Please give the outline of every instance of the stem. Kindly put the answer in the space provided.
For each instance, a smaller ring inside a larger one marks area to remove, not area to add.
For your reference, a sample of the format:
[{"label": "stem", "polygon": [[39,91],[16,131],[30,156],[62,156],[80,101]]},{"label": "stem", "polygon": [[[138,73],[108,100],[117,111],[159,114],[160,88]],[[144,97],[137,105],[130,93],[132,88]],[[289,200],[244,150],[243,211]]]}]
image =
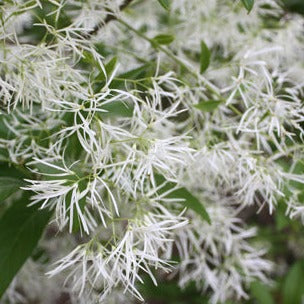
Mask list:
[{"label": "stem", "polygon": [[[221,100],[223,99],[221,95],[207,80],[202,77],[198,77],[200,76],[195,72],[194,72],[192,67],[190,67],[177,57],[173,52],[166,48],[161,45],[157,44],[154,40],[148,37],[121,19],[117,19],[118,22],[123,25],[128,29],[143,39],[150,43],[153,48],[162,52],[165,54],[183,68],[189,72],[189,74],[203,82],[204,86],[208,89],[210,93],[214,94],[217,98]],[[242,113],[236,108],[232,105],[228,105],[228,108],[238,115],[242,115]]]},{"label": "stem", "polygon": [[126,27],[131,31],[135,33],[142,38],[150,43],[152,46],[154,48],[161,51],[176,62],[182,67],[188,71],[189,73],[195,77],[197,77],[197,74],[191,70],[189,66],[188,66],[176,56],[169,50],[158,44],[152,39],[151,39],[139,31],[137,30],[121,19],[117,19],[118,22],[122,24]]},{"label": "stem", "polygon": [[[98,33],[98,31],[108,23],[113,20],[117,20],[117,16],[111,11],[109,11],[109,13],[104,20],[100,21],[99,23],[94,26],[93,30],[91,30],[88,34],[84,35],[84,38],[89,38],[94,35]],[[119,7],[119,11],[121,11],[123,10],[133,2],[135,0],[125,0],[123,4]]]}]

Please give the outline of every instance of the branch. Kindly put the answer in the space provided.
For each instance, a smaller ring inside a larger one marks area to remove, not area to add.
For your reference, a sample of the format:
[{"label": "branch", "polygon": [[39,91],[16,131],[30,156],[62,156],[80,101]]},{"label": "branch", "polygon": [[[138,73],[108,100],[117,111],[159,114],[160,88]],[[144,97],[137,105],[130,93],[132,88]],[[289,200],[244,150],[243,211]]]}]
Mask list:
[{"label": "branch", "polygon": [[[105,26],[105,25],[113,20],[117,20],[117,16],[111,11],[109,11],[109,13],[105,19],[101,21],[97,24],[95,26],[90,32],[85,35],[86,38],[90,38],[91,36],[96,35],[101,28]],[[122,11],[134,1],[135,0],[125,0],[123,4],[119,7],[119,11]]]},{"label": "branch", "polygon": [[[117,20],[118,17],[114,14],[114,12],[109,10],[107,15],[105,19],[96,24],[92,30],[86,33],[82,33],[81,36],[86,39],[90,39],[93,36],[97,34],[100,29],[113,20]],[[134,1],[135,0],[126,0],[120,5],[119,10],[120,11],[122,11]],[[5,44],[11,45],[15,45],[18,43],[10,39],[6,38],[3,40]],[[32,44],[28,42],[27,42],[26,44]]]}]

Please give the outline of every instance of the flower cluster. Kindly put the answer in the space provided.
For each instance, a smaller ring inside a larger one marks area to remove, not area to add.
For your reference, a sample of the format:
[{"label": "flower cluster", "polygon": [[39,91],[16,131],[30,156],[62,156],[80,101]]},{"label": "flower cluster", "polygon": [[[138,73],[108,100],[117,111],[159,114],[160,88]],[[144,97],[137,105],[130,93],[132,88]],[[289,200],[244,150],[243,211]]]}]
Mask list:
[{"label": "flower cluster", "polygon": [[[31,205],[53,211],[53,220],[47,229],[57,232],[42,240],[41,245],[48,262],[33,259],[26,264],[5,295],[11,303],[27,302],[33,290],[47,289],[49,293],[67,293],[72,303],[131,303],[133,298],[144,300],[138,287],[147,275],[157,285],[157,274],[172,272],[182,288],[194,281],[199,289],[210,295],[211,303],[223,303],[228,299],[240,300],[247,297],[247,288],[252,281],[259,280],[267,283],[273,264],[265,258],[266,246],[254,242],[258,229],[246,226],[242,213],[248,207],[274,212],[279,204],[286,204],[286,216],[304,219],[303,195],[304,67],[297,63],[304,61],[303,18],[292,14],[288,18],[276,0],[258,0],[249,16],[238,1],[220,0],[172,0],[169,15],[157,1],[87,0],[38,0],[28,1],[10,0],[0,4],[0,96],[1,104],[0,127],[0,161],[8,163],[26,172],[24,190],[31,195]],[[202,73],[202,40],[210,56],[207,70]],[[199,202],[199,206],[189,203],[181,191],[185,192]],[[202,219],[201,208],[205,208],[210,223]],[[47,272],[49,285],[37,277]],[[180,263],[171,262],[178,253]],[[36,299],[42,301],[40,292],[35,292]]]}]

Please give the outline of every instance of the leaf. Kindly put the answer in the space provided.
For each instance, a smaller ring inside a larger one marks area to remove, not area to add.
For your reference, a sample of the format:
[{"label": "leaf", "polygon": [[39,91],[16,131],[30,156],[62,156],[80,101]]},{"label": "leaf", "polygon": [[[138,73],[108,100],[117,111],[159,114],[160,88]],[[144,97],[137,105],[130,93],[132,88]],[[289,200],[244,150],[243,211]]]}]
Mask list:
[{"label": "leaf", "polygon": [[287,274],[283,287],[283,303],[285,304],[296,303],[301,303],[301,300],[304,294],[304,265],[303,261],[299,261],[301,262],[297,262],[292,266]]},{"label": "leaf", "polygon": [[211,100],[207,101],[203,101],[193,106],[196,108],[204,112],[211,112],[217,108],[217,107],[223,102],[219,100]]},{"label": "leaf", "polygon": [[[184,187],[178,188],[176,183],[172,182],[166,180],[162,175],[156,174],[155,177],[156,182],[158,186],[159,186],[163,184],[165,185],[161,187],[158,192],[162,194],[168,191],[172,191],[165,196],[169,198],[177,199],[177,202],[190,209],[196,212],[203,220],[209,222],[207,223],[211,224],[211,220],[205,208],[202,203],[185,188]],[[176,188],[178,189],[172,190],[175,188]]]},{"label": "leaf", "polygon": [[158,0],[158,1],[163,8],[167,10],[170,10],[171,2],[170,4],[171,0]]},{"label": "leaf", "polygon": [[280,231],[281,230],[282,230],[287,227],[290,223],[290,219],[284,214],[278,211],[277,210],[275,217],[276,229]]},{"label": "leaf", "polygon": [[181,198],[186,200],[182,202],[181,203],[182,205],[194,211],[199,215],[202,217],[201,218],[211,224],[211,220],[205,208],[198,199],[194,196],[185,188],[181,188],[177,190],[176,190],[168,196],[172,198],[176,198],[180,199]]},{"label": "leaf", "polygon": [[83,50],[82,56],[83,54],[82,60],[84,63],[89,64],[90,64],[99,68],[99,64],[97,60],[93,57],[92,53],[89,53],[91,52],[85,50],[84,52]]},{"label": "leaf", "polygon": [[104,81],[106,80],[106,76],[110,76],[112,73],[116,65],[117,61],[117,57],[113,57],[105,66],[106,75],[105,76],[104,71],[101,71],[98,76],[97,76],[95,80],[98,81]]},{"label": "leaf", "polygon": [[117,116],[118,117],[132,117],[133,111],[133,107],[125,102],[121,101],[116,101],[106,104],[102,107],[103,109],[109,111],[107,112],[100,112],[99,114],[101,118],[105,118]]},{"label": "leaf", "polygon": [[246,9],[249,14],[252,9],[254,5],[254,0],[241,0],[243,4],[243,5]]},{"label": "leaf", "polygon": [[150,63],[146,63],[139,67],[131,70],[119,75],[119,78],[128,79],[137,79],[145,76],[147,71],[150,69],[151,65]]},{"label": "leaf", "polygon": [[[207,295],[202,295],[197,289],[194,282],[189,282],[183,289],[179,288],[176,281],[172,280],[161,280],[161,284],[155,285],[154,283],[148,275],[142,274],[143,283],[138,286],[140,292],[147,301],[146,303],[154,303],[183,304],[187,304],[185,303],[194,304],[205,304],[209,303]],[[170,299],[170,301],[167,300]]]},{"label": "leaf", "polygon": [[7,138],[8,136],[9,130],[4,121],[8,118],[9,120],[10,118],[9,114],[5,114],[6,110],[2,104],[1,103],[1,108],[0,110],[3,111],[3,115],[0,111],[0,137],[3,138]]},{"label": "leaf", "polygon": [[27,177],[29,177],[28,172],[30,173],[30,171],[27,172],[27,170],[25,167],[21,166],[14,166],[6,162],[0,162],[0,177],[3,178],[7,178],[8,176],[11,178],[18,179],[22,184],[22,180]]},{"label": "leaf", "polygon": [[285,10],[294,13],[296,13],[304,15],[304,4],[303,0],[283,0],[282,3]]},{"label": "leaf", "polygon": [[274,304],[274,301],[272,297],[271,293],[266,285],[261,283],[257,281],[253,282],[252,281],[250,288],[250,292],[253,298],[257,300],[257,303],[262,304]]},{"label": "leaf", "polygon": [[106,64],[105,69],[107,73],[107,75],[111,75],[112,74],[117,63],[117,58],[116,56],[114,57]]},{"label": "leaf", "polygon": [[19,189],[23,184],[24,183],[20,180],[16,178],[6,177],[0,177],[0,202],[4,200],[14,193],[19,190]]},{"label": "leaf", "polygon": [[209,50],[207,46],[204,41],[201,41],[201,46],[200,63],[200,73],[202,73],[207,70],[208,67],[210,63],[210,55],[211,55]]},{"label": "leaf", "polygon": [[286,214],[287,205],[285,204],[283,200],[278,204],[275,215],[275,219],[276,229],[280,231],[290,225],[291,225],[291,220]]},{"label": "leaf", "polygon": [[51,212],[46,210],[38,210],[38,206],[27,207],[29,201],[28,194],[21,199],[15,202],[12,206],[8,208],[0,219],[0,267],[1,271],[0,288],[0,299],[16,274],[30,255],[31,255],[37,244],[51,216]]},{"label": "leaf", "polygon": [[110,85],[110,88],[115,89],[121,89],[125,87],[126,81],[130,79],[135,80],[149,76],[153,75],[152,71],[153,63],[146,63],[137,68],[133,69],[121,74],[116,78],[114,78]]},{"label": "leaf", "polygon": [[164,34],[161,34],[156,36],[152,39],[156,44],[164,45],[167,45],[173,42],[175,38],[173,35]]}]

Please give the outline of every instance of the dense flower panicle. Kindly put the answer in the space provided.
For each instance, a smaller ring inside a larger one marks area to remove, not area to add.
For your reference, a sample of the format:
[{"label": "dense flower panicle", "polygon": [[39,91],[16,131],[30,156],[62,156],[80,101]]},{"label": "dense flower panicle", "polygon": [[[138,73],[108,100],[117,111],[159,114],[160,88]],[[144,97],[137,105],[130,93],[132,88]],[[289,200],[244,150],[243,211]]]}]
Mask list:
[{"label": "dense flower panicle", "polygon": [[103,246],[98,242],[93,239],[88,243],[80,246],[75,249],[65,257],[56,263],[58,266],[48,274],[52,276],[72,267],[73,269],[66,280],[71,280],[71,285],[80,295],[84,292],[91,288],[96,288],[96,285],[103,289],[103,294],[100,300],[106,297],[111,290],[121,282],[125,290],[142,300],[143,299],[136,287],[135,283],[137,280],[142,281],[138,273],[140,271],[146,272],[155,283],[155,279],[150,269],[151,266],[166,271],[172,266],[159,255],[167,253],[168,249],[168,244],[173,241],[172,237],[173,233],[172,231],[185,225],[187,221],[181,217],[172,215],[161,206],[161,209],[165,214],[153,214],[149,212],[139,218],[128,220],[127,223],[118,222],[118,226],[124,225],[124,233],[119,240],[117,235],[114,234],[112,242],[109,242],[109,248]]},{"label": "dense flower panicle", "polygon": [[245,229],[237,215],[226,202],[221,202],[221,198],[210,195],[214,201],[208,209],[212,221],[212,225],[204,224],[204,234],[200,234],[201,226],[200,221],[193,219],[190,225],[185,228],[178,231],[177,236],[177,246],[183,261],[179,264],[180,272],[180,285],[185,286],[192,281],[196,282],[196,285],[203,289],[211,288],[213,290],[212,303],[224,302],[231,297],[242,298],[248,298],[243,286],[244,282],[248,283],[252,280],[257,279],[267,282],[266,274],[271,270],[272,264],[263,258],[266,249],[258,249],[251,246],[248,240],[256,235],[256,228]]},{"label": "dense flower panicle", "polygon": [[[210,295],[211,303],[223,303],[230,299],[238,301],[248,297],[247,288],[252,281],[257,280],[268,283],[273,264],[265,258],[267,251],[264,244],[255,244],[257,229],[247,227],[241,212],[249,207],[266,208],[272,214],[280,204],[287,204],[286,216],[304,221],[303,196],[304,76],[302,62],[304,58],[303,17],[286,15],[276,0],[258,0],[249,16],[237,1],[185,0],[172,0],[169,17],[157,1],[89,0],[84,1],[68,0],[23,1],[13,0],[0,3],[1,22],[0,27],[0,159],[27,172],[24,189],[31,192],[31,204],[54,211],[53,225],[61,239],[54,237],[43,239],[42,246],[53,268],[40,261],[30,260],[5,295],[12,304],[28,300],[19,290],[40,299],[39,290],[46,288],[45,280],[32,279],[47,272],[50,278],[49,293],[68,293],[72,303],[132,303],[134,297],[144,302],[139,286],[147,275],[157,285],[157,274],[172,272],[182,288],[195,281],[197,288]],[[212,222],[205,222],[183,195],[187,189],[205,206]],[[202,75],[199,58],[203,39],[212,56],[208,68]],[[165,38],[159,33],[169,33],[172,41],[156,42]],[[171,262],[178,252],[180,263]]]}]

